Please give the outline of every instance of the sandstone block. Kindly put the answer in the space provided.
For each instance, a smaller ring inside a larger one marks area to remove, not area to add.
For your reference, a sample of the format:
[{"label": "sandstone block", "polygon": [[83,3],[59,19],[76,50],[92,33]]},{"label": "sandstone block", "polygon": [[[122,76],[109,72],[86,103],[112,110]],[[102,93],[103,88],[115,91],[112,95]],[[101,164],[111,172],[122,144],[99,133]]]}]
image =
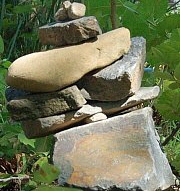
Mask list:
[{"label": "sandstone block", "polygon": [[82,17],[85,16],[86,8],[86,6],[84,4],[73,2],[68,9],[68,17],[71,19],[77,19]]},{"label": "sandstone block", "polygon": [[105,66],[111,63],[116,60],[124,54],[128,52],[131,43],[129,30],[125,28],[121,28],[99,35],[95,41],[90,41],[86,43],[74,46],[65,47],[42,52],[33,53],[19,58],[15,61],[12,64],[9,68],[8,73],[6,80],[7,84],[12,87],[19,89],[35,92],[49,92],[58,90],[63,88],[72,84],[81,78],[85,74],[91,71]]},{"label": "sandstone block", "polygon": [[95,115],[103,112],[107,115],[111,115],[115,113],[125,111],[126,113],[128,109],[133,107],[150,99],[153,99],[157,97],[159,93],[159,88],[160,87],[156,86],[155,87],[151,87],[141,88],[140,89],[135,95],[125,100],[120,101],[116,102],[97,102],[89,103],[92,105],[83,105],[79,110],[75,111],[67,112],[63,114],[59,115],[41,118],[33,120],[27,120],[22,122],[22,126],[26,136],[29,138],[33,138],[45,136],[55,133],[74,126],[77,126],[80,121],[82,123],[80,124],[89,123],[89,119],[94,122],[94,114],[96,120],[97,116],[98,115]]},{"label": "sandstone block", "polygon": [[144,38],[140,37],[132,38],[132,43],[129,52],[120,59],[111,65],[110,65],[99,71],[94,72],[86,75],[82,78],[78,84],[81,91],[83,95],[86,99],[104,101],[115,101],[120,100],[128,96],[133,94],[138,91],[141,85],[141,81],[143,76],[144,69],[144,65],[146,53],[146,42]]},{"label": "sandstone block", "polygon": [[53,155],[54,164],[61,169],[61,173],[59,177],[59,184],[62,185],[66,184],[73,186],[81,187],[82,189],[97,190],[143,190],[154,191],[160,189],[165,189],[174,184],[174,180],[172,172],[165,156],[162,152],[156,138],[154,130],[154,124],[152,118],[152,112],[151,108],[145,108],[121,116],[117,116],[109,119],[73,128],[56,134],[57,139],[54,150],[54,157]]},{"label": "sandstone block", "polygon": [[40,118],[33,120],[28,120],[24,121],[21,123],[26,136],[29,138],[34,138],[46,136],[51,134],[56,133],[65,129],[70,128],[78,123],[82,121],[89,116],[91,116],[100,112],[102,112],[102,109],[99,107],[95,107],[88,105],[83,105],[79,110],[75,111],[67,112],[63,114],[59,115],[42,118]]},{"label": "sandstone block", "polygon": [[13,120],[20,121],[20,120],[35,119],[41,117],[51,116],[52,115],[59,114],[82,107],[86,102],[79,90],[76,86],[72,86],[60,91],[51,93],[37,94],[28,95],[23,97],[12,100],[7,104],[7,108]]},{"label": "sandstone block", "polygon": [[90,17],[85,17],[75,20],[64,22],[60,22],[48,24],[39,28],[39,34],[40,42],[45,45],[49,45],[60,46],[76,44],[85,40],[95,37],[100,34],[102,34],[102,32],[99,26],[98,22],[94,16],[88,16]]}]

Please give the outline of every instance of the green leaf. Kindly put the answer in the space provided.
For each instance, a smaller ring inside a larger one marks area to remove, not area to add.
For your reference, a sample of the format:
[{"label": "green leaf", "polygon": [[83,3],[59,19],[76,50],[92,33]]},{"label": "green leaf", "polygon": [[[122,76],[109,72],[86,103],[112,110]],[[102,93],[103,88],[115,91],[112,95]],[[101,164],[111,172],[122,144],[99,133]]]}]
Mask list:
[{"label": "green leaf", "polygon": [[48,158],[46,157],[42,157],[36,161],[33,166],[34,169],[37,169],[38,167],[38,169],[44,165],[42,164],[47,164],[48,162]]},{"label": "green leaf", "polygon": [[177,30],[174,30],[170,38],[159,45],[155,46],[157,47],[152,47],[150,52],[148,54],[148,59],[149,63],[152,63],[156,65],[157,66],[161,64],[167,65],[172,69],[174,70],[175,68],[179,63],[180,53],[180,39],[178,33],[179,35],[179,29],[175,29]]},{"label": "green leaf", "polygon": [[176,82],[172,83],[169,85],[169,88],[173,90],[176,89],[180,88],[180,84]]},{"label": "green leaf", "polygon": [[59,169],[58,169],[54,166],[48,163],[49,162],[44,162],[39,169],[40,170],[35,171],[33,175],[34,175],[34,181],[42,183],[46,183],[51,184],[52,182],[53,181],[58,178],[59,173]]},{"label": "green leaf", "polygon": [[180,88],[178,89],[172,90],[168,90],[162,93],[162,94],[158,99],[156,105],[157,109],[160,111],[161,115],[167,119],[172,120],[180,120]]},{"label": "green leaf", "polygon": [[157,25],[156,29],[157,33],[161,36],[166,36],[167,33],[171,33],[174,29],[179,28],[180,28],[180,18],[179,14],[171,14],[167,16]]},{"label": "green leaf", "polygon": [[153,20],[158,19],[164,16],[166,13],[168,5],[168,1],[166,0],[141,0],[139,4],[139,6],[137,10],[140,14],[143,14],[146,19],[149,19],[153,21]]},{"label": "green leaf", "polygon": [[163,72],[157,71],[154,73],[155,77],[156,77],[166,80],[175,81],[175,80],[172,75],[168,72]]},{"label": "green leaf", "polygon": [[30,5],[18,5],[14,7],[14,13],[18,14],[25,13],[31,13],[33,11],[32,6],[33,5],[28,4]]},{"label": "green leaf", "polygon": [[2,62],[2,66],[5,66],[3,67],[8,68],[11,64],[11,62],[4,59]]},{"label": "green leaf", "polygon": [[4,51],[4,43],[2,38],[0,34],[0,53],[1,55]]},{"label": "green leaf", "polygon": [[34,139],[30,139],[26,138],[26,137],[23,133],[19,133],[21,134],[18,134],[18,137],[19,141],[25,145],[29,145],[34,148],[35,148],[35,144],[34,146],[35,140]]},{"label": "green leaf", "polygon": [[59,187],[55,186],[47,186],[41,185],[43,186],[40,186],[36,189],[32,191],[81,191],[83,190],[72,188]]},{"label": "green leaf", "polygon": [[51,149],[54,142],[53,143],[54,137],[52,136],[46,136],[46,137],[34,139],[36,140],[35,143],[35,148],[36,152],[49,152]]}]

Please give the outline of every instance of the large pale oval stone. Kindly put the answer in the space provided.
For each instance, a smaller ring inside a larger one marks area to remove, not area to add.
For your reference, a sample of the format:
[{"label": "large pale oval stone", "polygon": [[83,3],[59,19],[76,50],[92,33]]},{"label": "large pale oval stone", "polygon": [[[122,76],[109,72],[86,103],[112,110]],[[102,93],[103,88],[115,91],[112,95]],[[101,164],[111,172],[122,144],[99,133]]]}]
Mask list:
[{"label": "large pale oval stone", "polygon": [[96,40],[87,42],[83,44],[61,48],[56,49],[47,51],[34,53],[21,57],[14,62],[12,64],[9,69],[7,78],[6,79],[7,84],[14,88],[26,90],[33,92],[48,92],[58,90],[62,88],[72,84],[81,78],[85,74],[91,71],[105,66],[110,64],[119,58],[125,53],[127,53],[130,47],[130,33],[128,29],[124,28],[120,28],[98,36]]}]

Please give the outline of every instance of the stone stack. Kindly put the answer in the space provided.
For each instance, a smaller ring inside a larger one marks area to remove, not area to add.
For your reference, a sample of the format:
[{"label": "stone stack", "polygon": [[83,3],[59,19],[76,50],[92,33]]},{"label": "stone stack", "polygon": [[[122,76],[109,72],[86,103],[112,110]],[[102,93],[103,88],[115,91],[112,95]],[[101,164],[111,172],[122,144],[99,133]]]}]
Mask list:
[{"label": "stone stack", "polygon": [[173,182],[173,176],[167,160],[164,154],[163,154],[157,141],[157,136],[152,118],[152,109],[148,108],[138,109],[138,105],[157,97],[159,93],[159,87],[141,87],[141,82],[143,75],[144,65],[146,54],[146,40],[142,37],[138,37],[130,38],[130,34],[129,30],[125,28],[121,28],[102,34],[101,30],[95,17],[84,17],[86,8],[83,4],[64,1],[55,16],[56,22],[44,26],[39,28],[39,35],[41,43],[45,45],[52,45],[56,48],[47,51],[34,53],[21,57],[13,62],[9,69],[6,82],[11,87],[7,88],[6,95],[8,101],[7,108],[13,120],[21,122],[25,135],[29,138],[33,138],[46,136],[57,133],[55,136],[57,139],[54,150],[54,164],[58,166],[61,170],[59,178],[59,184],[80,187],[86,190],[144,190],[153,191],[159,189],[167,189]]}]

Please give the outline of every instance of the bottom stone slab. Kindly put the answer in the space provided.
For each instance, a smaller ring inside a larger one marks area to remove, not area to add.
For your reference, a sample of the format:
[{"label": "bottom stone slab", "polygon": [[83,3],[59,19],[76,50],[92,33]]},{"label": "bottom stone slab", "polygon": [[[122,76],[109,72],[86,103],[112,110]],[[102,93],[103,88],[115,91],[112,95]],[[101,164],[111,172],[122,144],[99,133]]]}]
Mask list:
[{"label": "bottom stone slab", "polygon": [[165,156],[162,152],[156,139],[152,117],[152,108],[144,108],[124,115],[118,116],[101,121],[77,127],[58,133],[55,135],[57,139],[55,146],[53,159],[56,166],[60,168],[61,172],[59,179],[59,184],[62,185],[66,184],[72,186],[79,187],[85,190],[139,190],[154,191],[158,189],[163,190],[174,184],[174,180],[172,172]]}]

